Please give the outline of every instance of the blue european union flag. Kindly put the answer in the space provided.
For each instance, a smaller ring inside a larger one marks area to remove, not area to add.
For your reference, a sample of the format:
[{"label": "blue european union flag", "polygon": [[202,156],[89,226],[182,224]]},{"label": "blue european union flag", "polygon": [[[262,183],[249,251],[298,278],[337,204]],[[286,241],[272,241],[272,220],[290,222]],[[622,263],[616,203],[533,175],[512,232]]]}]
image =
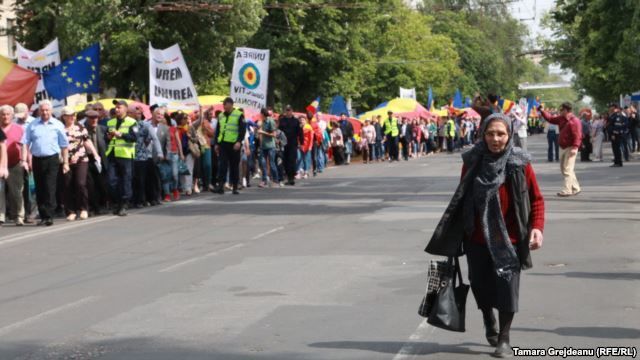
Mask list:
[{"label": "blue european union flag", "polygon": [[99,44],[95,44],[73,56],[42,75],[45,87],[50,96],[55,99],[61,100],[71,95],[81,93],[95,93],[99,92],[100,73],[100,49]]}]

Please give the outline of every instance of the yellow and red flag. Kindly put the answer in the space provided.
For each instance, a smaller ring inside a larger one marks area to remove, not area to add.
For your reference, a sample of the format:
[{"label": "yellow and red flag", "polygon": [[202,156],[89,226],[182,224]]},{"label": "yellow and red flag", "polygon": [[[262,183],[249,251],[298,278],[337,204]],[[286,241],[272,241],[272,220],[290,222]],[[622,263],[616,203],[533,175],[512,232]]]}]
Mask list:
[{"label": "yellow and red flag", "polygon": [[29,70],[23,68],[13,63],[7,58],[0,56],[0,104],[14,106],[18,103],[24,103],[30,106],[33,102],[34,96],[39,79],[38,74]]}]

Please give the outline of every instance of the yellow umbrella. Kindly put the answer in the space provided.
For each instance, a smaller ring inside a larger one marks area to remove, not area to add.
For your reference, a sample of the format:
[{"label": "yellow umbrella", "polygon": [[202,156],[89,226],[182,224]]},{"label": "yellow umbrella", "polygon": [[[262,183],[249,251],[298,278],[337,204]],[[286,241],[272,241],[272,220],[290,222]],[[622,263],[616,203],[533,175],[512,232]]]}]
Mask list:
[{"label": "yellow umbrella", "polygon": [[411,99],[403,98],[396,98],[380,105],[375,109],[365,113],[358,116],[361,120],[368,119],[379,115],[386,116],[388,111],[392,111],[394,114],[409,113],[424,114],[428,114],[427,110],[415,100]]}]

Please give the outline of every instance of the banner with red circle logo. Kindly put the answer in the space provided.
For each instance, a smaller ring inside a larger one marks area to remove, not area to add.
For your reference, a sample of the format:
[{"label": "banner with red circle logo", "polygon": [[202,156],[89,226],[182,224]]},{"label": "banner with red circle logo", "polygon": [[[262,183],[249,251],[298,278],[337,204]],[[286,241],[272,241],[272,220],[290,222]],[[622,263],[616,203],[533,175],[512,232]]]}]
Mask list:
[{"label": "banner with red circle logo", "polygon": [[269,50],[246,48],[236,48],[235,52],[233,72],[232,73],[230,94],[238,108],[250,108],[258,110],[266,106],[266,101],[268,86],[269,56],[270,56]]}]

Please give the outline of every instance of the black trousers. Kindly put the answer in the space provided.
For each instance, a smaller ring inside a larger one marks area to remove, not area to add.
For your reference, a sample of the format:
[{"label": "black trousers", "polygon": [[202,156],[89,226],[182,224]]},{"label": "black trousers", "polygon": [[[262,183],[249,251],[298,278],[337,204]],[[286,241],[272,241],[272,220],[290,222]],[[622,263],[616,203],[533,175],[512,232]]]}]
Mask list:
[{"label": "black trousers", "polygon": [[402,155],[404,160],[408,160],[409,156],[409,151],[410,143],[408,138],[406,137],[404,137],[400,140],[402,144]]},{"label": "black trousers", "polygon": [[80,162],[70,166],[70,171],[63,175],[64,181],[64,206],[67,215],[79,211],[88,211],[88,190],[87,186],[88,168],[89,162]]},{"label": "black trousers", "polygon": [[219,157],[214,150],[214,146],[212,144],[211,158],[211,162],[212,166],[211,167],[212,175],[212,179],[214,187],[218,185],[219,184],[218,179],[219,161]]},{"label": "black trousers", "polygon": [[153,159],[149,159],[147,162],[147,176],[146,197],[148,201],[153,202],[160,202],[162,193],[162,187],[160,175],[158,167]]},{"label": "black trousers", "polygon": [[623,142],[622,144],[623,138],[619,135],[613,135],[614,137],[611,142],[612,146],[612,150],[614,155],[614,164],[621,165],[623,165],[622,158],[622,150]]},{"label": "black trousers", "polygon": [[23,197],[25,213],[25,218],[30,218],[32,213],[32,199],[31,192],[29,184],[29,180],[30,172],[24,171],[23,174],[24,174],[23,187]]},{"label": "black trousers", "polygon": [[590,155],[592,152],[592,145],[590,136],[586,135],[588,136],[584,136],[582,141],[582,145],[580,149],[581,159],[581,161],[590,161]]},{"label": "black trousers", "polygon": [[59,155],[55,155],[46,157],[33,157],[32,162],[34,177],[36,192],[36,201],[38,205],[38,209],[41,219],[52,219],[57,205],[56,200],[57,181],[60,164]]},{"label": "black trousers", "polygon": [[344,147],[338,146],[334,146],[333,148],[332,146],[332,152],[335,166],[336,165],[342,165],[344,162]]},{"label": "black trousers", "polygon": [[389,156],[391,160],[399,160],[398,142],[398,138],[399,137],[388,134],[387,137],[386,146],[387,144]]},{"label": "black trousers", "polygon": [[140,161],[136,160],[133,164],[133,204],[140,205],[144,204],[147,200],[146,187],[147,189],[147,179],[149,170],[148,166],[148,162],[145,160]]},{"label": "black trousers", "polygon": [[470,241],[466,241],[464,245],[467,259],[470,285],[479,309],[485,309],[494,308],[504,312],[518,312],[520,276],[520,271],[515,272],[509,281],[497,275],[494,264],[489,251],[486,245],[476,244]]},{"label": "black trousers", "polygon": [[101,208],[107,205],[106,204],[108,199],[108,192],[107,183],[104,175],[105,171],[104,164],[102,166],[102,172],[99,173],[94,161],[90,161],[89,166],[87,180],[87,186],[89,197],[89,210],[96,212],[100,212]]},{"label": "black trousers", "polygon": [[107,171],[109,188],[111,195],[111,200],[113,205],[126,206],[132,198],[132,176],[133,160],[120,158],[110,157],[108,160],[108,164]]},{"label": "black trousers", "polygon": [[284,151],[284,165],[286,174],[289,181],[293,181],[297,171],[296,167],[297,161],[297,152],[298,148],[297,144],[286,144]]},{"label": "black trousers", "polygon": [[229,172],[229,183],[235,188],[237,188],[239,180],[240,150],[233,150],[234,143],[228,143],[224,142],[219,144],[220,154],[219,153],[218,180],[219,186],[223,186],[226,178],[227,172]]}]

